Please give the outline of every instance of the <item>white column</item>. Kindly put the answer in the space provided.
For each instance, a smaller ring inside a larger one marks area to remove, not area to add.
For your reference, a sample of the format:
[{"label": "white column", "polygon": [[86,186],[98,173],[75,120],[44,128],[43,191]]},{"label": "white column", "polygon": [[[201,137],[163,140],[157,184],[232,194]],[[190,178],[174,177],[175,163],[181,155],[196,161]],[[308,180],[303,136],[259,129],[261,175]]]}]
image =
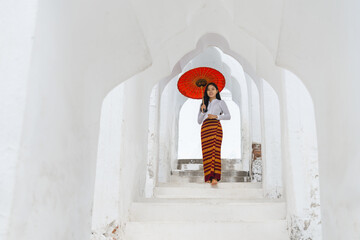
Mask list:
[{"label": "white column", "polygon": [[281,146],[280,123],[280,118],[279,101],[276,93],[266,81],[262,80],[261,97],[262,125],[262,130],[263,134],[262,139],[262,150],[263,172],[263,183],[264,193],[266,197],[271,198],[279,198],[283,196],[282,187],[282,171]]}]

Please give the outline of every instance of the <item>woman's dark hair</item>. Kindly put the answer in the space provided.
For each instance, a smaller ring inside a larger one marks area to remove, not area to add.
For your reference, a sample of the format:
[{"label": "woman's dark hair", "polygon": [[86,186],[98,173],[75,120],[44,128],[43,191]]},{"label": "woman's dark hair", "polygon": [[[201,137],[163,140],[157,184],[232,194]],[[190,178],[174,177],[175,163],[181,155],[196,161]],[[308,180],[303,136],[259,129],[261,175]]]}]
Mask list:
[{"label": "woman's dark hair", "polygon": [[[206,107],[207,108],[203,111],[206,112],[208,111],[209,98],[210,98],[207,93],[207,92],[209,85],[213,85],[218,91],[216,95],[216,98],[220,100],[221,100],[220,93],[220,92],[216,84],[212,82],[208,84],[207,85],[205,89],[204,96],[204,103]],[[202,104],[201,102],[200,109],[201,109]]]}]

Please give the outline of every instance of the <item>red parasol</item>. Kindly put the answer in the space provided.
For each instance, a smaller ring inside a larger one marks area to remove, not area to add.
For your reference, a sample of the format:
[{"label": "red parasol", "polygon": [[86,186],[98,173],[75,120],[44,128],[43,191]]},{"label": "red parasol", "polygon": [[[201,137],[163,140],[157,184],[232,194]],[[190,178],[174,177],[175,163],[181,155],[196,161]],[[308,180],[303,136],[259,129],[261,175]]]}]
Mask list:
[{"label": "red parasol", "polygon": [[204,90],[208,83],[213,82],[218,86],[219,92],[221,92],[225,86],[225,80],[224,76],[220,72],[215,69],[207,67],[198,67],[200,68],[195,68],[188,71],[183,74],[179,79],[177,85],[179,90],[184,96],[195,99],[203,99]]}]

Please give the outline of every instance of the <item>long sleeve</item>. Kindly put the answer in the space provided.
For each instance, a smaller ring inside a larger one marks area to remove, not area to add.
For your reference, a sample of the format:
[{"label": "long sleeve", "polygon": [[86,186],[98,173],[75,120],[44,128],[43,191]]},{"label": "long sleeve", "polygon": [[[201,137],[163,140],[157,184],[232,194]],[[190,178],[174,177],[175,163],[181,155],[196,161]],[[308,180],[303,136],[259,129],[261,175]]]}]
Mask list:
[{"label": "long sleeve", "polygon": [[230,120],[231,118],[231,116],[226,103],[224,102],[226,101],[221,100],[219,104],[220,104],[220,107],[223,113],[223,115],[218,115],[217,119],[220,120]]},{"label": "long sleeve", "polygon": [[201,105],[202,105],[201,103],[198,115],[198,124],[201,124],[203,120],[206,115],[206,113],[202,113],[201,110]]}]

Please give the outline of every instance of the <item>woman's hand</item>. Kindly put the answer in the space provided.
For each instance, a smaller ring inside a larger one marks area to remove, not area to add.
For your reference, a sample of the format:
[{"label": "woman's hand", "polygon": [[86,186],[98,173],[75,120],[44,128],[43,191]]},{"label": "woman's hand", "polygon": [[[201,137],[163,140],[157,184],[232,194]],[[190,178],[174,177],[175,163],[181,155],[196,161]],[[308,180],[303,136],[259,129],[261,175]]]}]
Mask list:
[{"label": "woman's hand", "polygon": [[201,109],[201,110],[203,113],[206,108],[205,104],[202,104]]},{"label": "woman's hand", "polygon": [[216,119],[217,117],[217,115],[209,114],[208,113],[208,118],[211,119]]}]

